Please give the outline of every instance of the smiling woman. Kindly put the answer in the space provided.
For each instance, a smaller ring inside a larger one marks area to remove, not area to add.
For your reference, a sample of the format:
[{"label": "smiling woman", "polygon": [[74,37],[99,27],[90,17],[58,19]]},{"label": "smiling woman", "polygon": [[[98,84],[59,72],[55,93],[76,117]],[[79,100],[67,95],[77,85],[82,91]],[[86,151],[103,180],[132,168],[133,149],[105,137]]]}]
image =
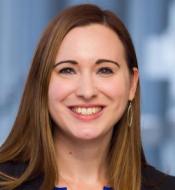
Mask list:
[{"label": "smiling woman", "polygon": [[123,114],[129,100],[131,101],[135,94],[138,77],[137,67],[133,68],[133,73],[130,79],[124,49],[122,43],[114,31],[108,27],[100,24],[92,24],[87,26],[77,27],[73,29],[67,34],[62,43],[57,54],[56,59],[55,70],[53,70],[49,87],[49,111],[55,123],[59,126],[57,139],[59,139],[63,144],[64,140],[60,140],[65,135],[69,135],[68,139],[76,140],[79,139],[100,139],[101,142],[105,141],[111,138],[113,127],[119,120]]},{"label": "smiling woman", "polygon": [[33,60],[19,110],[12,131],[0,149],[0,189],[9,190],[14,189],[23,190],[37,189],[44,190],[67,190],[81,189],[86,190],[92,189],[101,190],[117,190],[121,189],[128,190],[151,190],[158,189],[162,190],[175,188],[175,179],[158,171],[147,164],[142,147],[140,135],[140,108],[139,85],[138,67],[135,52],[128,31],[118,17],[110,11],[102,10],[98,6],[86,4],[68,8],[56,17],[49,25],[42,36]]}]

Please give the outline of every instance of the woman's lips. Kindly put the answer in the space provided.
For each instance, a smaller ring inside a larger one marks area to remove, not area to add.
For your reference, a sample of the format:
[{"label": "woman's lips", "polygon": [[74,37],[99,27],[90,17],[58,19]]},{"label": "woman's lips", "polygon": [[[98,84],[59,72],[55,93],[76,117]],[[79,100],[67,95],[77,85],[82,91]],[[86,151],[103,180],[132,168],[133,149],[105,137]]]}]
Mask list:
[{"label": "woman's lips", "polygon": [[69,107],[70,110],[72,115],[76,118],[83,121],[90,121],[96,119],[102,115],[103,111],[105,106],[73,106]]}]

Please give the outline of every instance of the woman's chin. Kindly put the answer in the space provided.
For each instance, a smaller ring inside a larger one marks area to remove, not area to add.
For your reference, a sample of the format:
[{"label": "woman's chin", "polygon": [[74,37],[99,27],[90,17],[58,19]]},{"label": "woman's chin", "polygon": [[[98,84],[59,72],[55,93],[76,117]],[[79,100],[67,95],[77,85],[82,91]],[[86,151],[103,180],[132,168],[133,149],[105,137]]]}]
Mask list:
[{"label": "woman's chin", "polygon": [[100,133],[88,132],[85,133],[85,132],[80,133],[80,132],[76,134],[73,134],[73,137],[78,140],[87,141],[94,141],[100,139],[104,137],[104,135]]}]

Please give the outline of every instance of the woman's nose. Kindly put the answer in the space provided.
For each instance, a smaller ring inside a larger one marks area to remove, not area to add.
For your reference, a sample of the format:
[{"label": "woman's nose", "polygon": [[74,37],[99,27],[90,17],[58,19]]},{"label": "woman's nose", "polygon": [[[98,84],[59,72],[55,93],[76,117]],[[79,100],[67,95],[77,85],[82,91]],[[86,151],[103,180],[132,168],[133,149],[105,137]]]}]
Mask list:
[{"label": "woman's nose", "polygon": [[93,98],[97,96],[97,92],[98,92],[96,87],[95,82],[93,79],[93,77],[89,74],[81,76],[79,81],[78,82],[78,86],[76,91],[76,95],[83,98],[88,100]]}]

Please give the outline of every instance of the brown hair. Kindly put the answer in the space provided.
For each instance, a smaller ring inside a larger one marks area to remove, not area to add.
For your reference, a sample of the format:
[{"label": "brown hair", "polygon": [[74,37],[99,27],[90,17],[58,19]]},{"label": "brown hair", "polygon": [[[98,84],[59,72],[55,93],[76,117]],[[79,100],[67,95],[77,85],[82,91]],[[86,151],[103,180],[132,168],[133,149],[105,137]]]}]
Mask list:
[{"label": "brown hair", "polygon": [[[53,138],[54,131],[51,119],[49,115],[48,106],[48,87],[53,66],[55,62],[57,52],[64,38],[69,31],[75,27],[98,23],[106,26],[112,29],[119,37],[125,48],[128,67],[131,74],[133,67],[138,67],[134,48],[129,34],[122,22],[116,15],[109,11],[101,9],[95,5],[86,4],[82,5],[74,6],[65,10],[52,21],[46,29],[40,41],[35,54],[33,60],[16,119],[12,129],[8,137],[0,149],[0,163],[3,163],[7,161],[26,162],[27,166],[22,175],[17,178],[9,177],[1,172],[0,174],[0,178],[4,180],[0,181],[0,186],[4,186],[7,189],[13,189],[19,186],[24,182],[40,174],[44,176],[41,188],[51,190],[54,186],[54,184],[58,176]],[[136,95],[133,101],[134,118],[132,127],[128,129],[126,112],[115,126],[108,157],[109,167],[109,181],[114,190],[118,189],[131,190],[140,190],[141,182],[141,166],[142,162],[145,162],[143,152],[141,147],[140,128],[140,106],[139,83],[137,87]]]}]

